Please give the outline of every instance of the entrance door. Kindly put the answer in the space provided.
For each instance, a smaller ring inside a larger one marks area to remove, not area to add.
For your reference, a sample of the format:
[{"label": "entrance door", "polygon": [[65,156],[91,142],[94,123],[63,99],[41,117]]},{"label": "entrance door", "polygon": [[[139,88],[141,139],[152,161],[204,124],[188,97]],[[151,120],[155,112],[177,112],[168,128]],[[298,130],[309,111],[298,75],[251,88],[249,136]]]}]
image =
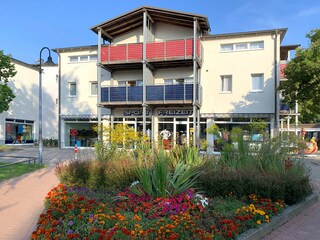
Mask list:
[{"label": "entrance door", "polygon": [[180,145],[186,145],[188,141],[188,137],[187,124],[183,123],[177,123],[176,126],[176,143]]}]

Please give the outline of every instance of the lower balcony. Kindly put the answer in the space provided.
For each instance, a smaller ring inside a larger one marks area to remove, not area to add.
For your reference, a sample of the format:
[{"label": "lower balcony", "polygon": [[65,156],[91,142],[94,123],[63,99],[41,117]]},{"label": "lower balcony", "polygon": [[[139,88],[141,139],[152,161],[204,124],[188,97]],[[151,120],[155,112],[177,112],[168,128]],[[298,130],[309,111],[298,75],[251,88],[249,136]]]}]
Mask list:
[{"label": "lower balcony", "polygon": [[[193,84],[179,84],[175,85],[152,85],[146,86],[146,104],[150,105],[192,105],[193,101]],[[124,105],[128,106],[139,105],[141,106],[143,99],[143,86],[121,86],[119,87],[101,87],[101,104],[107,107],[119,107]],[[199,104],[200,100],[200,95],[201,89],[199,85],[197,85],[196,90],[196,100]]]}]

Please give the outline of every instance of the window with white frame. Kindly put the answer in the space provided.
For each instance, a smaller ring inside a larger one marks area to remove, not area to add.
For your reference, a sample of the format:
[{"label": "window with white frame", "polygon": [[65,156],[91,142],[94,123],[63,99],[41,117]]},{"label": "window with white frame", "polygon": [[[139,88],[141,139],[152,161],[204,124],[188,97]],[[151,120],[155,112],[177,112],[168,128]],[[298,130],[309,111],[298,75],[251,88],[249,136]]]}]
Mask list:
[{"label": "window with white frame", "polygon": [[69,85],[69,96],[73,96],[72,97],[76,96],[77,93],[76,88],[76,83],[74,82],[70,82]]},{"label": "window with white frame", "polygon": [[90,82],[90,93],[93,97],[94,96],[98,94],[98,85],[97,81],[92,81],[94,82]]},{"label": "window with white frame", "polygon": [[264,47],[264,42],[262,41],[258,42],[250,42],[249,44],[249,48],[252,49],[263,49]]},{"label": "window with white frame", "polygon": [[231,93],[232,91],[232,75],[224,75],[222,76],[221,77],[221,92],[224,93]]},{"label": "window with white frame", "polygon": [[193,82],[193,78],[187,77],[188,78],[184,78],[170,79],[164,79],[164,84],[166,85],[170,85],[185,84],[192,84]]},{"label": "window with white frame", "polygon": [[262,41],[256,41],[254,42],[245,42],[237,43],[221,44],[220,47],[220,51],[223,52],[240,51],[255,50],[259,50],[264,49],[264,42]]},{"label": "window with white frame", "polygon": [[228,51],[233,51],[233,44],[224,44],[222,45],[221,46],[221,51],[225,52]]},{"label": "window with white frame", "polygon": [[94,55],[85,55],[73,56],[69,56],[69,61],[70,63],[81,62],[96,61],[97,61],[98,57],[96,54],[92,54]]},{"label": "window with white frame", "polygon": [[251,74],[251,92],[261,92],[263,91],[264,83],[264,75],[262,74]]}]

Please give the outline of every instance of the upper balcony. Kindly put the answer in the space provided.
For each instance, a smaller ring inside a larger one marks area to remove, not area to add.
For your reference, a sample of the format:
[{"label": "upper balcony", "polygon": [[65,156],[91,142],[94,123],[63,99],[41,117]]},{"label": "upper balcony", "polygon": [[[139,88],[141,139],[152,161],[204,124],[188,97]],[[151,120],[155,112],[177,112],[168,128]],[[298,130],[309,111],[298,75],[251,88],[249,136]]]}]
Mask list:
[{"label": "upper balcony", "polygon": [[[158,66],[161,62],[162,66],[165,61],[172,66],[173,62],[182,64],[187,62],[192,63],[193,55],[193,39],[188,39],[170,40],[159,42],[148,42],[146,45],[146,60],[153,65]],[[141,63],[143,59],[143,43],[132,43],[130,44],[110,45],[106,45],[102,46],[101,51],[101,60],[102,64],[109,68],[115,67],[119,67],[119,65]],[[200,40],[197,40],[196,49],[196,57],[200,64],[202,61],[202,46]]]},{"label": "upper balcony", "polygon": [[283,71],[284,69],[287,65],[287,61],[280,61],[280,79],[285,79],[286,78]]},{"label": "upper balcony", "polygon": [[[146,86],[146,104],[151,105],[168,105],[175,104],[188,105],[192,105],[193,101],[193,84],[177,84],[175,85],[152,85]],[[110,107],[128,105],[132,106],[136,105],[141,106],[143,99],[143,86],[122,86],[118,87],[101,87],[101,104]],[[201,87],[198,85],[196,85],[196,101],[199,105],[201,94]]]}]

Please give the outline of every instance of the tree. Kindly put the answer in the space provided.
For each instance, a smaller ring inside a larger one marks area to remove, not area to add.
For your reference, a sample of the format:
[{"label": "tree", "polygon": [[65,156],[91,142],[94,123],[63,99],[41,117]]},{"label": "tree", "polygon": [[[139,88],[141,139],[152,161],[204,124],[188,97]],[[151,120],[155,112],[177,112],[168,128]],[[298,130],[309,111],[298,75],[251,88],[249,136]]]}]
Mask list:
[{"label": "tree", "polygon": [[282,82],[279,88],[284,99],[284,102],[288,104],[292,108],[294,105],[296,100],[298,100],[299,106],[299,111],[301,115],[300,120],[302,122],[315,122],[320,120],[320,108],[319,104],[320,96],[320,29],[315,29],[306,34],[306,36],[310,41],[309,48],[304,49],[299,47],[296,51],[295,57],[289,62],[284,70],[284,74],[288,80]]},{"label": "tree", "polygon": [[9,78],[13,77],[17,74],[16,73],[15,67],[13,63],[11,63],[11,59],[9,55],[4,55],[2,50],[0,50],[0,115],[3,111],[7,111],[9,108],[9,103],[13,100],[15,96],[12,90],[7,84],[9,80]]}]

